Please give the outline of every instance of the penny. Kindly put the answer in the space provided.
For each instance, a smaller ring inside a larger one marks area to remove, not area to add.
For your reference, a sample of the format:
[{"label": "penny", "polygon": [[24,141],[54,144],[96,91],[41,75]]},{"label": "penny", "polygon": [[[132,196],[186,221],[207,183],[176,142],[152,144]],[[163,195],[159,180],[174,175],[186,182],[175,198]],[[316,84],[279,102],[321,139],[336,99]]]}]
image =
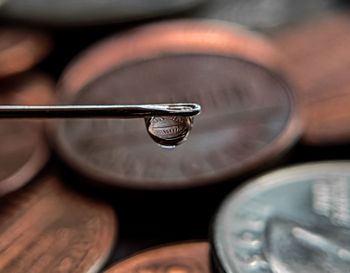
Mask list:
[{"label": "penny", "polygon": [[56,272],[92,273],[100,270],[109,255],[115,239],[116,229],[116,217],[111,207],[106,204],[95,201],[75,192],[67,187],[57,178],[53,176],[48,176],[32,183],[19,191],[1,199],[0,226],[1,241],[0,246],[0,272],[8,273],[25,272],[33,272],[37,273]]},{"label": "penny", "polygon": [[104,272],[107,273],[125,273],[129,272],[138,273],[173,273],[177,272],[186,273],[208,273],[212,272],[210,268],[209,255],[209,246],[207,242],[186,242],[184,243],[179,243],[167,246],[158,247],[147,251],[142,252],[112,266]]},{"label": "penny", "polygon": [[154,17],[164,16],[191,9],[205,2],[205,0],[184,0],[170,1],[154,0],[146,2],[142,0],[130,0],[126,1],[108,0],[101,1],[91,0],[70,1],[70,0],[53,1],[39,0],[11,0],[4,3],[0,8],[0,16],[4,18],[34,22],[44,24],[66,26],[77,25],[92,25],[108,23],[124,23],[136,20],[146,19]]},{"label": "penny", "polygon": [[346,143],[350,142],[350,129],[348,125],[350,118],[350,71],[349,67],[350,57],[349,46],[350,48],[350,39],[348,33],[350,26],[350,13],[339,13],[323,17],[318,20],[304,24],[287,32],[282,33],[275,37],[276,42],[287,56],[284,68],[288,76],[296,87],[298,97],[302,106],[305,129],[303,135],[303,142],[314,145],[322,145]]},{"label": "penny", "polygon": [[0,79],[29,69],[35,65],[40,61],[48,54],[52,47],[52,43],[48,36],[40,32],[32,30],[18,28],[0,27]]},{"label": "penny", "polygon": [[58,93],[71,94],[76,92],[91,80],[113,68],[118,65],[140,59],[148,58],[170,52],[175,53],[187,53],[191,52],[198,53],[202,52],[207,53],[230,55],[237,55],[270,68],[276,69],[280,68],[281,56],[274,46],[266,39],[259,35],[228,23],[223,22],[200,20],[178,20],[178,21],[158,23],[143,26],[122,34],[112,36],[89,48],[78,56],[67,68],[64,72],[59,84]]},{"label": "penny", "polygon": [[[17,120],[12,120],[0,119],[0,196],[1,196],[18,189],[30,181],[40,171],[47,161],[50,155],[47,143],[43,134],[43,125],[40,121]],[[13,104],[43,104],[45,105],[50,103],[53,95],[52,92],[54,85],[52,81],[49,77],[39,74],[25,74],[1,81],[0,86],[1,90],[0,95],[0,104],[8,105]]]},{"label": "penny", "polygon": [[[172,46],[166,47],[163,42],[156,52],[153,45],[149,51],[147,45],[142,51],[133,51],[138,58],[131,62],[129,55],[126,62],[115,62],[114,67],[77,91],[75,87],[81,86],[81,80],[91,73],[88,66],[86,74],[80,72],[78,81],[69,80],[76,73],[83,70],[81,64],[93,61],[87,56],[88,62],[83,60],[67,72],[61,83],[60,91],[68,97],[71,104],[125,104],[183,102],[194,102],[202,105],[202,112],[196,119],[191,135],[185,143],[170,152],[159,148],[144,133],[142,120],[68,120],[57,123],[53,135],[59,155],[72,167],[83,175],[109,186],[151,190],[185,188],[215,183],[253,170],[286,151],[295,141],[299,133],[294,103],[288,87],[280,78],[263,67],[234,56],[234,49],[229,48],[224,52],[219,45],[216,53],[212,44],[205,53],[205,47],[199,48],[198,53],[193,50],[184,51],[175,44],[185,45],[185,40],[174,38]],[[140,44],[135,37],[133,41],[137,46],[146,42],[142,39],[149,39],[141,32]],[[123,56],[123,51],[129,52],[129,48],[118,47],[113,50]]]},{"label": "penny", "polygon": [[320,272],[347,272],[350,264],[350,162],[335,161],[331,162],[306,164],[275,171],[260,177],[251,181],[237,191],[229,195],[222,204],[214,220],[213,227],[212,244],[215,262],[221,272],[239,273],[248,272]]},{"label": "penny", "polygon": [[337,1],[333,0],[310,0],[308,1],[298,0],[235,0],[214,0],[216,1],[211,1],[190,13],[188,16],[195,17],[225,20],[241,24],[261,31],[270,32],[295,22],[326,11],[327,12],[332,9],[335,9]]}]

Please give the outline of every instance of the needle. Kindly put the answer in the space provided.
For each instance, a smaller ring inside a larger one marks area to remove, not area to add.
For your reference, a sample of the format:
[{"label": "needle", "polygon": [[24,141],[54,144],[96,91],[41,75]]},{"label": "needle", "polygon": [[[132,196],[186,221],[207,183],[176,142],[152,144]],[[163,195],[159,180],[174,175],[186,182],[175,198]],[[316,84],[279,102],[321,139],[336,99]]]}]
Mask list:
[{"label": "needle", "polygon": [[0,118],[138,118],[162,116],[194,116],[200,113],[201,108],[200,105],[193,103],[175,103],[171,104],[154,104],[132,105],[37,105],[33,106],[25,105],[27,106],[17,105],[0,105]]}]

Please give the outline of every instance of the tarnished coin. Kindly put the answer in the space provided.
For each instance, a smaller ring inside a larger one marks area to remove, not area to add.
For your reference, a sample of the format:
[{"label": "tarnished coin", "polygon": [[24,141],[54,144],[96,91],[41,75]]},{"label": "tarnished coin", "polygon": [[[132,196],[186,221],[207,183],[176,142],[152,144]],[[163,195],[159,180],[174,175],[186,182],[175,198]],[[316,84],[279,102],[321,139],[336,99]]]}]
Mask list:
[{"label": "tarnished coin", "polygon": [[0,215],[0,273],[33,272],[37,273],[58,272],[90,273],[99,272],[109,254],[114,243],[116,232],[116,220],[114,212],[110,206],[85,197],[68,188],[56,177],[46,177],[31,184],[17,192],[7,196],[0,201],[1,210]]},{"label": "tarnished coin", "polygon": [[122,23],[159,16],[163,16],[191,9],[205,2],[207,0],[180,0],[172,1],[154,0],[150,1],[138,0],[129,0],[125,1],[111,0],[77,0],[73,1],[69,0],[52,1],[42,0],[11,0],[6,2],[0,8],[0,17],[25,21],[29,21],[44,24],[67,26],[72,25],[93,25],[107,23]]},{"label": "tarnished coin", "polygon": [[287,57],[285,68],[287,74],[297,88],[297,94],[302,107],[305,126],[303,137],[305,143],[316,145],[350,143],[350,128],[349,124],[350,118],[350,71],[349,67],[350,57],[350,39],[348,33],[350,26],[350,13],[338,13],[320,19],[278,35],[275,40]]},{"label": "tarnished coin", "polygon": [[329,11],[329,9],[334,8],[337,1],[335,0],[310,0],[306,1],[302,0],[217,0],[213,1],[210,1],[202,7],[197,9],[188,15],[192,17],[201,17],[215,19],[225,20],[238,23],[256,29],[267,31],[283,26],[289,23],[297,21],[313,14],[317,14],[323,11]]},{"label": "tarnished coin", "polygon": [[350,267],[350,162],[335,161],[331,162],[307,164],[276,171],[265,175],[250,182],[239,190],[228,196],[219,209],[213,225],[212,243],[214,256],[214,261],[220,272],[232,273],[259,272],[282,272],[297,273],[301,272],[316,273],[325,273],[332,272],[341,273],[348,272]]},{"label": "tarnished coin", "polygon": [[[42,168],[49,158],[49,149],[43,134],[43,123],[38,121],[0,119],[0,196],[4,195],[17,189],[29,182]],[[46,76],[38,74],[27,74],[0,81],[0,104],[7,105],[15,104],[32,105],[42,104],[46,105],[51,103],[53,95],[52,93],[54,86],[52,79]]]},{"label": "tarnished coin", "polygon": [[105,273],[131,273],[129,272],[138,273],[178,273],[208,273],[212,272],[210,268],[209,255],[209,246],[207,242],[185,242],[156,248],[146,251],[140,253],[114,265],[105,271]]},{"label": "tarnished coin", "polygon": [[[140,43],[133,37],[134,44],[138,45],[144,43],[145,47],[134,52],[137,58],[132,62],[117,62],[109,70],[75,92],[75,87],[81,85],[80,80],[89,74],[80,73],[77,81],[69,81],[70,77],[82,69],[79,63],[67,72],[61,83],[61,92],[69,97],[71,104],[123,104],[189,102],[199,103],[202,107],[202,112],[195,120],[195,125],[190,136],[186,142],[170,152],[155,146],[144,131],[143,120],[68,120],[59,122],[53,135],[59,153],[68,163],[82,174],[100,182],[113,186],[141,189],[163,189],[186,188],[213,183],[248,172],[281,154],[294,142],[298,134],[298,123],[292,98],[288,86],[280,78],[263,67],[234,56],[234,50],[229,54],[230,48],[224,52],[220,46],[215,54],[215,46],[199,47],[195,54],[195,47],[189,43],[193,50],[184,51],[186,41],[173,37],[172,46],[167,47],[162,42],[156,52],[155,46],[148,47],[144,39],[149,39],[140,32]],[[129,48],[118,46],[113,49],[118,53],[129,52]],[[95,59],[97,63],[102,59]],[[166,39],[160,36],[159,40]]]},{"label": "tarnished coin", "polygon": [[51,39],[46,35],[37,31],[26,29],[16,28],[0,27],[0,78],[6,77],[29,69],[40,61],[48,54],[52,47]]}]

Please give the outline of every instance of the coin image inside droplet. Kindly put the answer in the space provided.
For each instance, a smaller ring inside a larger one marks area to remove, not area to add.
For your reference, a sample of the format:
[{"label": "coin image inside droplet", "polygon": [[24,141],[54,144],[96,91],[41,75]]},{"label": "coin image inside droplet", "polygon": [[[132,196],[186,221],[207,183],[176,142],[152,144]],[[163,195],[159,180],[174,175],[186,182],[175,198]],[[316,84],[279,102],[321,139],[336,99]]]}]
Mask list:
[{"label": "coin image inside droplet", "polygon": [[147,131],[154,141],[161,145],[161,147],[166,148],[174,148],[178,145],[185,141],[188,136],[192,126],[193,118],[189,117],[181,116],[165,116],[163,117],[156,117],[146,118],[145,120]]}]

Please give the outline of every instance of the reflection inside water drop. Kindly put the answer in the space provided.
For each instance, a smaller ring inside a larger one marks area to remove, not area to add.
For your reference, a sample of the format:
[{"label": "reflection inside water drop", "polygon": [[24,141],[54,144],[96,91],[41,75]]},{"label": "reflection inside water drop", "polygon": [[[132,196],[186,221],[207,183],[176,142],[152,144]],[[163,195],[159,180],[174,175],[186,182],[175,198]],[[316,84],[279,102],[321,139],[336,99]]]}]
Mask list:
[{"label": "reflection inside water drop", "polygon": [[178,145],[184,142],[187,138],[191,129],[193,122],[193,117],[183,116],[164,116],[162,117],[155,117],[145,118],[146,127],[148,133],[156,143],[157,143],[163,148],[170,149],[174,149]]}]

